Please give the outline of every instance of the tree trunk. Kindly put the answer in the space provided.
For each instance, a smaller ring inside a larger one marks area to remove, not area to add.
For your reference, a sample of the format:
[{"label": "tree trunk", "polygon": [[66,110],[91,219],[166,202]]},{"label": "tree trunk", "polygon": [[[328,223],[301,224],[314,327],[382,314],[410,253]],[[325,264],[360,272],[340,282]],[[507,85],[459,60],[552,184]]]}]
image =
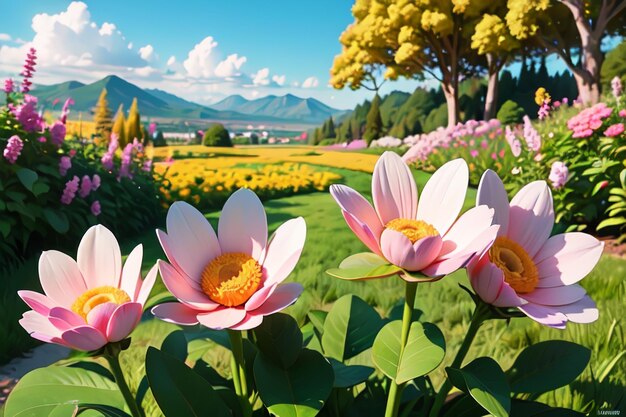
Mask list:
[{"label": "tree trunk", "polygon": [[484,116],[484,120],[489,120],[496,117],[498,96],[498,85],[499,67],[495,61],[494,63],[494,58],[491,54],[487,54],[488,68],[489,68],[488,83],[485,101]]},{"label": "tree trunk", "polygon": [[451,79],[453,80],[443,80],[442,87],[446,101],[448,113],[448,127],[452,127],[456,125],[459,120],[458,97],[458,80]]}]

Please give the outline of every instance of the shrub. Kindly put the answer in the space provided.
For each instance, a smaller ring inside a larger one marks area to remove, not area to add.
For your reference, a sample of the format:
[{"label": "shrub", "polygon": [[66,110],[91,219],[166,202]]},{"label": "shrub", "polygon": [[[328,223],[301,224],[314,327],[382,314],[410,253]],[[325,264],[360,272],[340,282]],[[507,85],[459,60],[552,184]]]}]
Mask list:
[{"label": "shrub", "polygon": [[507,100],[500,108],[498,112],[496,117],[501,123],[505,125],[521,123],[524,113],[524,109],[520,106],[513,100]]},{"label": "shrub", "polygon": [[228,130],[221,124],[215,124],[205,131],[203,138],[203,146],[224,147],[232,147],[233,145]]}]

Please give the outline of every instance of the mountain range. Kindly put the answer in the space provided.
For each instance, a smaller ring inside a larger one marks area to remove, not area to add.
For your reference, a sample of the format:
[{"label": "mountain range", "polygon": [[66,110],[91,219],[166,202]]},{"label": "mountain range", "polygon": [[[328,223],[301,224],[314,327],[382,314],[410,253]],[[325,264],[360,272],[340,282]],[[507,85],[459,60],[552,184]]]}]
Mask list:
[{"label": "mountain range", "polygon": [[73,112],[91,112],[95,106],[102,89],[106,88],[109,105],[114,113],[121,103],[125,109],[130,108],[133,98],[137,98],[140,111],[143,116],[177,119],[196,119],[227,122],[239,122],[248,121],[252,122],[279,123],[291,122],[317,124],[331,116],[337,117],[345,112],[330,107],[313,98],[302,98],[289,94],[282,96],[271,95],[253,100],[248,100],[239,95],[230,96],[211,106],[206,106],[186,100],[175,95],[159,89],[143,89],[115,75],[111,75],[88,85],[74,80],[52,85],[37,85],[33,91],[43,105],[50,106],[57,98],[61,104],[70,96],[74,101]]}]

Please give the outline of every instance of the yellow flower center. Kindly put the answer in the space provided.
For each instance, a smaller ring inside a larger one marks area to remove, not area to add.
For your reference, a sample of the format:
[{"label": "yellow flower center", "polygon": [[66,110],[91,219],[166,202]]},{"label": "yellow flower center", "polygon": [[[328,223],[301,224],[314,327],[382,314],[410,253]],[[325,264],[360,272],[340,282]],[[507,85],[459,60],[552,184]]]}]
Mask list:
[{"label": "yellow flower center", "polygon": [[118,305],[131,301],[129,295],[123,290],[110,286],[103,286],[92,289],[89,289],[76,299],[71,308],[71,310],[82,317],[86,320],[88,313],[100,304],[109,303],[114,303]]},{"label": "yellow flower center", "polygon": [[408,237],[412,244],[417,241],[426,237],[435,236],[439,235],[439,232],[430,224],[421,220],[416,220],[400,218],[389,221],[385,226],[386,228],[397,231]]},{"label": "yellow flower center", "polygon": [[254,294],[260,285],[262,276],[262,269],[258,262],[248,255],[243,253],[227,253],[219,256],[210,262],[202,272],[201,287],[204,292],[212,300],[225,306],[231,307],[243,304]]},{"label": "yellow flower center", "polygon": [[516,292],[522,294],[532,292],[536,287],[539,281],[538,272],[537,268],[533,261],[521,245],[505,237],[499,236],[496,240],[489,251],[490,261],[503,271],[505,280]]}]

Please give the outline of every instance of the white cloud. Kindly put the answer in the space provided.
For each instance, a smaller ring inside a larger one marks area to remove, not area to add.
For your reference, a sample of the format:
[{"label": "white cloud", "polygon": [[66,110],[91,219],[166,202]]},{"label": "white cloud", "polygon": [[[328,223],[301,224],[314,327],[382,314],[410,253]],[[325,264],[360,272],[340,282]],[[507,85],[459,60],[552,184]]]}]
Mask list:
[{"label": "white cloud", "polygon": [[157,59],[154,49],[152,45],[149,44],[139,49],[139,54],[141,58],[147,62],[152,62]]},{"label": "white cloud", "polygon": [[270,83],[269,76],[269,68],[266,67],[259,70],[259,71],[252,75],[253,79],[252,81],[254,86],[264,86],[269,84]]},{"label": "white cloud", "polygon": [[217,60],[216,55],[216,48],[218,44],[211,36],[208,36],[199,43],[195,45],[193,49],[188,54],[188,58],[182,63],[189,76],[196,78],[211,78],[214,74],[215,63]]},{"label": "white cloud", "polygon": [[113,35],[113,34],[116,29],[116,25],[111,23],[106,22],[102,24],[102,26],[99,31],[99,34],[103,36],[109,36]]},{"label": "white cloud", "polygon": [[283,86],[284,85],[286,80],[286,76],[284,75],[275,75],[273,76],[272,77],[272,81],[279,86]]},{"label": "white cloud", "polygon": [[167,66],[171,66],[175,64],[176,62],[176,57],[172,55],[172,57],[171,55],[167,61]]},{"label": "white cloud", "polygon": [[304,80],[302,84],[302,88],[314,88],[318,86],[319,84],[319,82],[317,78],[313,76],[311,76]]},{"label": "white cloud", "polygon": [[0,41],[11,41],[12,39],[12,37],[8,34],[4,33],[0,33]]},{"label": "white cloud", "polygon": [[224,60],[218,63],[216,67],[214,72],[216,76],[225,78],[229,77],[240,76],[239,70],[248,59],[244,56],[240,56],[237,54],[231,54]]}]

